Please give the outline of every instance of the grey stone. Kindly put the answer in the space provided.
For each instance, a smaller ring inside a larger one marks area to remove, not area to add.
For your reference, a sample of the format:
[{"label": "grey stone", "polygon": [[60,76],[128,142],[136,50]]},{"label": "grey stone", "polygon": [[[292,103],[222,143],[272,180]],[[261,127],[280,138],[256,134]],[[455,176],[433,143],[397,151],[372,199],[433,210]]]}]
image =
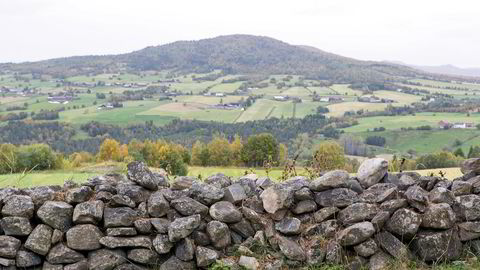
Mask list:
[{"label": "grey stone", "polygon": [[207,233],[196,230],[191,235],[193,240],[196,245],[207,246],[211,244],[210,238]]},{"label": "grey stone", "polygon": [[141,186],[150,190],[157,190],[160,182],[156,176],[152,173],[146,164],[142,162],[135,161],[127,164],[127,170],[128,168],[127,175],[128,179],[136,183]]},{"label": "grey stone", "polygon": [[174,256],[172,256],[160,266],[160,270],[192,270],[197,269],[195,265],[195,262],[193,261],[186,262],[179,259]]},{"label": "grey stone", "polygon": [[460,238],[461,241],[466,241],[476,239],[480,237],[480,222],[464,222],[458,224],[458,234]]},{"label": "grey stone", "polygon": [[261,177],[256,180],[256,185],[261,188],[264,189],[265,189],[273,185],[274,183],[270,178],[266,177]]},{"label": "grey stone", "polygon": [[152,217],[161,217],[167,214],[167,213],[169,209],[169,205],[168,201],[164,198],[162,191],[158,191],[152,194],[151,194],[148,200],[148,214]]},{"label": "grey stone", "polygon": [[391,215],[390,212],[386,211],[379,211],[372,219],[371,221],[373,225],[377,232],[381,230],[389,219]]},{"label": "grey stone", "polygon": [[330,171],[326,173],[320,177],[310,182],[309,186],[310,190],[315,191],[324,191],[330,189],[337,188],[346,187],[346,182],[349,178],[349,173],[343,170],[333,170],[335,171]]},{"label": "grey stone", "polygon": [[133,236],[137,235],[137,230],[133,227],[120,227],[116,228],[107,228],[106,233],[109,236]]},{"label": "grey stone", "polygon": [[463,174],[467,174],[471,173],[480,174],[480,158],[471,158],[464,161],[461,166],[461,171]]},{"label": "grey stone", "polygon": [[417,232],[422,222],[421,216],[417,213],[411,210],[402,208],[396,211],[386,223],[386,229],[390,232],[402,237],[408,238],[412,238]]},{"label": "grey stone", "polygon": [[236,223],[230,224],[230,229],[235,232],[242,236],[244,238],[246,238],[254,236],[255,232],[255,231],[249,221],[245,219],[240,220],[242,221]]},{"label": "grey stone", "polygon": [[89,270],[88,267],[88,261],[89,260],[85,259],[78,262],[71,264],[65,265],[63,269],[64,270]]},{"label": "grey stone", "polygon": [[187,197],[181,197],[170,202],[170,206],[174,208],[176,210],[181,214],[185,216],[191,216],[189,215],[199,214],[203,217],[207,215],[208,214],[209,208],[205,205],[191,198]]},{"label": "grey stone", "polygon": [[19,250],[17,253],[16,258],[16,266],[19,267],[24,268],[36,266],[42,264],[42,260],[39,256],[32,252]]},{"label": "grey stone", "polygon": [[380,209],[392,213],[401,208],[404,208],[408,206],[408,203],[406,199],[395,199],[393,200],[389,200],[384,202],[380,205]]},{"label": "grey stone", "polygon": [[350,226],[339,232],[337,236],[339,243],[343,246],[349,246],[358,244],[366,240],[372,236],[375,232],[375,228],[373,226],[371,222],[365,221],[366,222],[361,222]]},{"label": "grey stone", "polygon": [[456,200],[458,204],[459,210],[457,213],[464,219],[467,221],[472,221],[479,220],[480,218],[480,196],[471,194],[472,195],[465,195],[456,197]]},{"label": "grey stone", "polygon": [[16,269],[15,266],[16,262],[15,259],[12,259],[0,258],[0,268],[7,270],[8,269]]},{"label": "grey stone", "polygon": [[169,226],[168,230],[168,234],[170,242],[176,242],[186,237],[192,233],[200,224],[201,218],[201,216],[197,214],[198,215],[194,215],[187,217],[175,219]]},{"label": "grey stone", "polygon": [[32,227],[28,218],[22,217],[5,217],[0,220],[0,226],[3,230],[5,235],[18,236],[25,236],[29,235],[32,231]]},{"label": "grey stone", "polygon": [[125,252],[119,250],[115,250],[102,249],[93,251],[88,254],[88,270],[111,270],[116,267],[121,265],[127,261]]},{"label": "grey stone", "polygon": [[294,197],[295,201],[312,200],[314,200],[314,196],[312,191],[307,187],[304,187],[300,189],[295,191],[294,193]]},{"label": "grey stone", "polygon": [[104,208],[104,202],[97,200],[93,200],[95,201],[90,201],[81,203],[76,205],[73,212],[73,222],[76,224],[83,224],[87,223],[96,224],[102,220]]},{"label": "grey stone", "polygon": [[150,221],[150,219],[138,219],[134,221],[134,225],[137,231],[141,234],[150,234],[152,231],[152,224]]},{"label": "grey stone", "polygon": [[171,222],[167,219],[163,218],[151,218],[150,221],[153,227],[156,231],[158,233],[164,234],[168,233],[168,229],[170,225]]},{"label": "grey stone", "polygon": [[326,250],[326,254],[325,259],[327,263],[339,264],[342,262],[343,254],[344,256],[342,246],[336,241],[332,240],[327,243]]},{"label": "grey stone", "polygon": [[379,158],[375,158],[371,159],[368,159],[362,162],[357,172],[357,177],[360,184],[365,188],[372,186],[380,181],[387,173],[388,167],[388,163],[385,159]]},{"label": "grey stone", "polygon": [[95,250],[101,248],[100,240],[103,236],[103,234],[98,227],[90,224],[83,224],[75,226],[68,230],[66,234],[67,246],[72,249],[77,250]]},{"label": "grey stone", "polygon": [[305,261],[306,259],[306,254],[302,247],[295,241],[287,238],[288,237],[279,236],[279,235],[275,238],[277,238],[278,244],[281,251],[288,259],[296,261]]},{"label": "grey stone", "polygon": [[362,203],[355,203],[342,210],[338,213],[338,220],[344,224],[350,224],[362,221],[370,221],[378,213],[379,209],[376,204]]},{"label": "grey stone", "polygon": [[48,226],[43,224],[38,224],[35,228],[31,233],[24,244],[25,248],[26,248],[34,252],[45,256],[48,252],[51,246],[51,242],[53,231],[53,229]]},{"label": "grey stone", "polygon": [[59,264],[51,264],[46,261],[43,264],[42,270],[63,270],[63,265]]},{"label": "grey stone", "polygon": [[304,201],[299,201],[292,210],[293,213],[298,215],[316,211],[317,209],[317,205],[314,200],[302,200]]},{"label": "grey stone", "polygon": [[390,265],[391,257],[387,254],[381,251],[379,251],[370,258],[368,268],[370,270],[381,270],[388,269],[388,268]]},{"label": "grey stone", "polygon": [[218,188],[224,188],[229,186],[230,184],[231,186],[231,179],[227,176],[221,173],[217,173],[217,174],[209,176],[206,180],[205,178],[205,183],[215,186]]},{"label": "grey stone", "polygon": [[110,208],[106,207],[104,210],[104,226],[108,228],[109,227],[128,227],[132,226],[134,221],[139,217],[137,212],[133,209],[128,207]]},{"label": "grey stone", "polygon": [[171,189],[176,190],[180,190],[189,189],[196,180],[197,179],[192,177],[186,176],[178,176],[171,185]]},{"label": "grey stone", "polygon": [[315,222],[319,223],[334,216],[334,215],[340,211],[340,209],[336,207],[325,207],[321,209],[314,213],[314,218]]},{"label": "grey stone", "polygon": [[62,264],[75,263],[84,259],[84,256],[80,253],[69,248],[62,243],[59,243],[51,248],[46,258],[49,263],[54,264]]},{"label": "grey stone", "polygon": [[445,203],[441,203],[437,204],[429,204],[424,212],[421,226],[425,228],[440,229],[448,229],[454,226],[456,218],[455,214],[449,204]]},{"label": "grey stone", "polygon": [[34,204],[30,196],[22,195],[12,195],[4,199],[4,204],[1,212],[3,216],[15,216],[29,218],[33,218],[34,208]]},{"label": "grey stone", "polygon": [[393,199],[396,197],[397,193],[397,188],[398,187],[393,184],[385,183],[379,183],[370,187],[366,190],[360,195],[360,200],[364,202],[371,203],[381,203],[388,200]]},{"label": "grey stone", "polygon": [[350,205],[358,201],[358,194],[352,190],[345,188],[335,188],[337,189],[332,189],[325,191],[320,192],[315,194],[315,199],[316,203],[324,207],[331,207],[329,206],[338,207],[345,207]]},{"label": "grey stone", "polygon": [[100,237],[99,243],[100,241],[100,244],[108,248],[112,249],[129,247],[130,248],[152,248],[152,241],[149,237],[145,236],[123,237],[118,237],[106,236],[101,238]]},{"label": "grey stone", "polygon": [[177,242],[175,249],[175,256],[178,258],[183,261],[188,261],[193,260],[195,253],[195,248],[194,241],[189,238],[185,238]]},{"label": "grey stone", "polygon": [[127,258],[132,261],[138,263],[151,265],[156,264],[160,261],[160,257],[155,251],[148,249],[140,248],[138,249],[133,249],[128,251],[127,254]]},{"label": "grey stone", "polygon": [[82,186],[82,187],[70,189],[65,192],[65,201],[70,204],[81,203],[87,201],[93,195],[93,191],[90,187],[86,186]]},{"label": "grey stone", "polygon": [[206,267],[214,263],[219,257],[218,253],[214,250],[205,247],[199,246],[197,246],[195,254],[196,258],[196,262],[198,267]]},{"label": "grey stone", "polygon": [[72,223],[73,208],[71,205],[64,202],[56,201],[47,201],[39,208],[37,212],[37,216],[42,220],[42,222],[50,226],[55,229],[62,230],[60,231],[65,231],[71,227]]},{"label": "grey stone", "polygon": [[212,218],[219,221],[227,223],[235,223],[241,221],[242,217],[242,215],[240,211],[231,203],[226,201],[221,201],[212,205],[209,210],[209,213]]},{"label": "grey stone", "polygon": [[9,236],[0,235],[0,257],[9,258],[15,258],[16,254],[19,249],[21,245],[21,241],[13,237]]},{"label": "grey stone", "polygon": [[338,221],[334,219],[335,220],[329,220],[307,227],[303,233],[305,235],[321,235],[325,237],[325,238],[329,238],[333,237],[340,227]]},{"label": "grey stone", "polygon": [[455,199],[455,195],[451,191],[446,188],[442,187],[438,187],[433,189],[429,192],[429,194],[428,198],[431,203],[447,203],[450,205],[454,204],[456,200]]},{"label": "grey stone", "polygon": [[51,243],[52,245],[57,244],[57,243],[62,241],[63,239],[63,235],[65,234],[61,231],[57,229],[54,229],[52,234]]},{"label": "grey stone", "polygon": [[153,241],[153,246],[156,252],[160,254],[165,254],[169,252],[171,252],[170,251],[174,245],[173,243],[169,241],[169,239],[168,235],[158,234],[157,235]]},{"label": "grey stone", "polygon": [[141,186],[137,185],[132,182],[126,182],[124,183],[119,183],[117,186],[117,194],[127,196],[137,204],[143,202],[147,201],[150,195],[151,191]]},{"label": "grey stone", "polygon": [[467,195],[472,193],[473,188],[471,183],[470,182],[462,181],[453,181],[452,183],[451,190],[455,196]]},{"label": "grey stone", "polygon": [[455,229],[450,229],[443,231],[421,231],[417,234],[412,243],[413,249],[421,259],[428,262],[446,260],[450,261],[459,258],[462,252],[462,243],[461,243],[457,233]]},{"label": "grey stone", "polygon": [[260,198],[262,199],[263,207],[267,212],[273,214],[279,210],[285,208],[287,208],[293,205],[294,199],[294,190],[278,185],[274,185],[269,187],[261,193]]},{"label": "grey stone", "polygon": [[416,186],[413,186],[409,187],[405,193],[405,197],[407,198],[408,203],[419,211],[422,212],[424,211],[428,203],[428,194],[425,190],[420,187],[415,185]]},{"label": "grey stone", "polygon": [[213,204],[221,200],[224,196],[224,191],[221,189],[215,186],[204,183],[197,182],[193,182],[189,190],[192,198],[208,206]]},{"label": "grey stone", "polygon": [[373,255],[378,251],[378,247],[376,243],[373,239],[369,239],[355,246],[354,247],[355,252],[359,255],[363,257],[369,257]]},{"label": "grey stone", "polygon": [[247,196],[244,189],[242,185],[236,183],[229,186],[224,189],[224,200],[228,201],[234,204],[240,203],[243,200],[247,198]]},{"label": "grey stone", "polygon": [[210,221],[207,225],[207,230],[206,228],[207,233],[211,240],[214,247],[217,248],[224,248],[231,244],[231,236],[230,231],[228,227],[225,223],[219,221],[213,220],[215,221]]},{"label": "grey stone", "polygon": [[124,206],[128,207],[133,208],[136,206],[135,202],[129,197],[125,195],[121,195],[117,194],[117,195],[112,196],[109,203],[109,206],[114,207],[120,207]]},{"label": "grey stone", "polygon": [[280,232],[286,235],[296,235],[301,233],[301,221],[296,218],[292,218],[288,217],[290,218],[285,218],[275,224],[275,229]]},{"label": "grey stone", "polygon": [[411,176],[407,174],[403,174],[399,175],[388,174],[388,179],[387,177],[386,182],[393,184],[398,187],[398,189],[402,190],[406,190],[409,187],[416,184],[416,180]]},{"label": "grey stone", "polygon": [[260,268],[260,264],[255,257],[243,256],[241,256],[239,260],[238,264],[245,269],[250,270],[256,270]]},{"label": "grey stone", "polygon": [[391,255],[397,259],[406,259],[410,257],[409,251],[407,247],[399,240],[393,235],[388,232],[384,231],[379,233],[376,236],[377,243],[386,251]]}]

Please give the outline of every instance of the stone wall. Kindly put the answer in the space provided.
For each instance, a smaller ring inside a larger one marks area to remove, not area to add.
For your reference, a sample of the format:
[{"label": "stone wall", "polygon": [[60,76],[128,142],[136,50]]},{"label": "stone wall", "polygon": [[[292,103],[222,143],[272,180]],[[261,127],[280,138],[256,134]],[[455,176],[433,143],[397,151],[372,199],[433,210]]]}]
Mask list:
[{"label": "stone wall", "polygon": [[347,172],[338,170],[329,172],[314,180],[299,176],[280,183],[252,174],[233,180],[221,174],[214,175],[202,182],[190,177],[178,177],[172,181],[161,175],[152,173],[143,163],[129,163],[127,176],[109,175],[93,178],[79,187],[67,181],[63,187],[40,187],[24,190],[9,188],[0,190],[0,269],[26,268],[35,269],[153,269],[171,270],[206,268],[219,261],[233,270],[242,266],[248,269],[293,269],[308,265],[327,263],[342,263],[353,269],[386,269],[390,260],[415,260],[419,263],[457,260],[467,248],[476,255],[480,250],[480,181],[480,159],[467,159],[462,168],[464,176],[452,181],[432,176],[421,176],[416,173],[387,173],[387,162],[382,159],[369,159],[362,164],[356,177],[351,177]]}]

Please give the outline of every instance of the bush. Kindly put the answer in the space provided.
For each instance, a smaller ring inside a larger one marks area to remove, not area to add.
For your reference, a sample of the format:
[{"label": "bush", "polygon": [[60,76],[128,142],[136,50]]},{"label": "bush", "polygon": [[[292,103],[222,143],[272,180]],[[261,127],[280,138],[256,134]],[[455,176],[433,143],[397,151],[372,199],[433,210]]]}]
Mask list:
[{"label": "bush", "polygon": [[45,170],[56,169],[60,167],[57,162],[57,156],[49,146],[44,144],[31,144],[33,145],[20,146],[18,150],[18,162],[17,171],[30,170]]},{"label": "bush", "polygon": [[278,162],[279,154],[279,145],[276,139],[271,134],[265,133],[255,135],[249,137],[247,142],[244,146],[241,152],[242,161],[247,165],[257,167],[263,166],[266,161]]},{"label": "bush", "polygon": [[417,167],[419,169],[427,169],[442,168],[457,167],[463,159],[456,156],[450,152],[445,151],[441,151],[436,153],[424,155],[416,159]]},{"label": "bush", "polygon": [[386,144],[386,139],[384,137],[378,136],[370,136],[366,138],[365,141],[366,144],[371,145],[382,147]]},{"label": "bush", "polygon": [[342,169],[345,167],[346,159],[344,155],[344,149],[337,143],[333,141],[327,141],[321,143],[317,146],[313,156],[312,165],[317,174],[323,171],[338,169]]}]

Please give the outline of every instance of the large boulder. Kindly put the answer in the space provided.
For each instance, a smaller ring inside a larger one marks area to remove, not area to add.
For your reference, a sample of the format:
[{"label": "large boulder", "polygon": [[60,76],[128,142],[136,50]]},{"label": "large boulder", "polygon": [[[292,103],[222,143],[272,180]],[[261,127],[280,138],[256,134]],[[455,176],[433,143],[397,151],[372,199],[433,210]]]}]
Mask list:
[{"label": "large boulder", "polygon": [[219,201],[224,197],[224,190],[213,185],[211,185],[204,183],[198,182],[194,182],[190,188],[191,197],[196,200],[206,205],[211,205]]},{"label": "large boulder", "polygon": [[358,244],[368,239],[375,233],[375,229],[371,222],[366,221],[364,222],[357,223],[346,228],[338,233],[337,238],[339,242],[342,246],[350,246]]},{"label": "large boulder", "polygon": [[464,222],[458,224],[458,233],[461,241],[466,241],[475,239],[480,238],[480,222]]},{"label": "large boulder", "polygon": [[337,213],[341,210],[340,209],[336,207],[325,207],[321,209],[314,213],[313,217],[314,217],[315,222],[319,223],[332,217]]},{"label": "large boulder", "polygon": [[141,186],[150,190],[157,190],[160,182],[158,178],[152,173],[146,164],[142,162],[135,161],[128,164],[127,167],[128,170],[127,175],[128,179],[136,183]]},{"label": "large boulder", "polygon": [[62,243],[59,243],[51,248],[46,258],[49,263],[54,264],[62,264],[75,263],[80,261],[84,259],[84,256],[80,253],[69,248]]},{"label": "large boulder", "polygon": [[343,170],[335,170],[326,173],[320,177],[312,181],[309,185],[310,190],[317,191],[322,191],[330,189],[337,188],[346,187],[346,182],[349,178],[349,173]]},{"label": "large boulder", "polygon": [[30,222],[28,218],[22,217],[5,217],[0,220],[0,227],[3,231],[5,235],[18,236],[28,236],[31,232],[33,228],[32,227]]},{"label": "large boulder", "polygon": [[157,264],[160,260],[160,256],[154,251],[149,249],[141,248],[136,248],[138,249],[133,249],[128,251],[127,254],[127,258],[132,261],[137,263],[151,265]]},{"label": "large boulder", "polygon": [[388,161],[384,159],[380,158],[375,158],[371,159],[368,159],[362,162],[357,172],[357,178],[360,184],[365,188],[367,188],[377,183],[387,174],[388,168]]},{"label": "large boulder", "polygon": [[88,254],[88,269],[93,270],[107,270],[116,269],[116,267],[121,265],[127,261],[125,252],[118,250],[101,249],[99,250],[93,251]]},{"label": "large boulder", "polygon": [[461,172],[464,174],[469,174],[471,173],[480,174],[480,158],[472,158],[465,160],[462,164],[461,168]]},{"label": "large boulder", "polygon": [[165,199],[163,194],[160,190],[156,192],[151,194],[147,202],[148,212],[151,217],[161,217],[167,214],[167,213],[170,208],[168,201]]},{"label": "large boulder", "polygon": [[62,230],[60,231],[65,231],[70,228],[72,224],[73,206],[67,203],[58,201],[47,201],[38,209],[37,214],[41,221],[55,229]]},{"label": "large boulder", "polygon": [[248,220],[244,219],[243,218],[240,222],[234,223],[229,225],[231,230],[234,232],[238,233],[240,235],[244,238],[253,237],[255,233],[255,231],[251,224]]},{"label": "large boulder", "polygon": [[407,200],[410,205],[411,206],[417,209],[418,211],[423,212],[425,209],[428,203],[428,192],[421,188],[421,187],[415,185],[410,187],[409,187],[405,193],[405,196]]},{"label": "large boulder", "polygon": [[455,229],[450,229],[443,231],[421,231],[417,234],[412,243],[413,249],[417,254],[419,258],[427,262],[436,261],[448,260],[449,261],[459,258],[462,252],[462,244]]},{"label": "large boulder", "polygon": [[83,224],[75,226],[68,230],[66,234],[67,246],[72,249],[77,250],[95,250],[101,248],[100,240],[103,236],[103,234],[98,227],[90,224]]},{"label": "large boulder", "polygon": [[86,186],[82,186],[77,188],[69,189],[65,192],[65,201],[70,204],[80,203],[89,200],[89,198],[93,195],[93,191],[90,187]]},{"label": "large boulder", "polygon": [[168,228],[168,234],[170,242],[176,242],[186,237],[192,233],[200,224],[201,220],[201,216],[198,214],[182,218],[178,218],[171,222]]},{"label": "large boulder", "polygon": [[361,193],[360,198],[361,201],[369,203],[381,203],[385,201],[390,200],[395,198],[397,193],[397,188],[394,184],[386,183],[379,183],[370,187],[366,190]]},{"label": "large boulder", "polygon": [[408,249],[406,245],[401,242],[400,240],[390,233],[385,231],[382,232],[377,234],[375,238],[376,238],[376,241],[379,245],[381,247],[396,259],[404,260],[410,257],[410,254]]},{"label": "large boulder", "polygon": [[386,229],[390,232],[402,237],[411,239],[417,232],[422,222],[422,218],[420,214],[408,209],[403,208],[396,211],[386,223]]},{"label": "large boulder", "polygon": [[126,183],[120,182],[122,183],[117,184],[116,188],[117,192],[118,195],[122,195],[127,196],[137,204],[139,203],[144,202],[149,198],[151,191],[141,186],[134,184],[131,182],[124,182]]},{"label": "large boulder", "polygon": [[175,248],[175,256],[181,260],[186,261],[188,261],[193,260],[195,253],[195,245],[193,240],[189,238],[185,238],[178,242]]},{"label": "large boulder", "polygon": [[109,227],[127,227],[132,226],[134,221],[139,217],[137,211],[131,208],[127,207],[109,208],[108,207],[104,209],[104,226],[108,228]]},{"label": "large boulder", "polygon": [[219,221],[213,220],[215,221],[210,221],[207,225],[206,231],[214,247],[219,249],[227,247],[231,242],[231,236],[229,228],[225,223]]},{"label": "large boulder", "polygon": [[318,206],[317,205],[314,200],[303,200],[296,203],[296,204],[292,210],[293,213],[297,215],[303,214],[316,211]]},{"label": "large boulder", "polygon": [[9,258],[15,258],[16,254],[19,249],[21,245],[21,241],[13,237],[9,236],[0,235],[0,257]]},{"label": "large boulder", "polygon": [[456,218],[455,214],[449,204],[445,203],[438,204],[429,204],[424,212],[421,226],[425,228],[440,229],[449,229],[455,225]]},{"label": "large boulder", "polygon": [[260,198],[262,199],[263,207],[267,212],[273,214],[281,209],[287,208],[293,205],[294,201],[294,190],[284,186],[278,185],[274,185],[269,187],[261,193]]},{"label": "large boulder", "polygon": [[16,266],[20,268],[24,268],[36,266],[41,264],[42,262],[42,258],[36,254],[32,252],[21,250],[17,252],[16,259]]},{"label": "large boulder", "polygon": [[172,256],[161,265],[159,270],[193,270],[197,269],[194,261],[190,261],[186,262],[179,259],[176,256]]},{"label": "large boulder", "polygon": [[337,189],[332,189],[325,191],[319,192],[315,194],[315,199],[316,203],[323,207],[327,207],[331,206],[336,207],[345,207],[350,205],[358,201],[358,194],[351,189],[343,188],[335,188]]},{"label": "large boulder", "polygon": [[224,189],[224,195],[225,193],[224,199],[234,204],[240,203],[242,201],[247,198],[247,196],[245,190],[243,186],[237,183],[234,183]]},{"label": "large boulder", "polygon": [[338,220],[344,224],[350,224],[362,221],[370,220],[378,213],[379,209],[376,204],[362,203],[355,203],[340,211],[338,215]]},{"label": "large boulder", "polygon": [[455,195],[451,191],[446,188],[442,187],[436,187],[429,192],[428,198],[431,203],[446,203],[450,205],[454,204],[456,202]]},{"label": "large boulder", "polygon": [[372,239],[369,239],[355,246],[354,247],[355,252],[359,255],[363,257],[369,257],[375,254],[379,249],[379,248],[376,242]]},{"label": "large boulder", "polygon": [[171,185],[171,189],[176,190],[182,190],[189,189],[192,185],[193,183],[197,181],[197,179],[193,177],[187,176],[180,176],[176,178],[175,178],[174,182]]},{"label": "large boulder", "polygon": [[15,216],[28,218],[32,218],[34,213],[34,204],[30,196],[23,195],[14,195],[7,197],[4,201],[4,205],[1,210],[2,216]]},{"label": "large boulder", "polygon": [[217,174],[212,175],[205,179],[205,183],[215,186],[218,188],[223,188],[227,187],[231,185],[231,179],[227,176],[221,173],[217,173]]},{"label": "large boulder", "polygon": [[256,270],[260,268],[260,264],[256,258],[254,257],[245,256],[241,256],[238,262],[238,263],[243,269],[250,270]]},{"label": "large boulder", "polygon": [[212,205],[209,210],[209,213],[212,218],[219,221],[227,223],[235,223],[241,221],[242,217],[242,215],[240,211],[230,202],[226,201],[221,201]]},{"label": "large boulder", "polygon": [[172,207],[181,214],[185,216],[191,216],[189,215],[199,214],[203,217],[204,217],[208,214],[209,208],[205,205],[189,197],[181,197],[170,202],[170,206]]},{"label": "large boulder", "polygon": [[24,244],[25,248],[26,248],[38,254],[45,256],[50,249],[53,230],[52,228],[48,226],[43,224],[38,224],[35,228],[31,233]]}]

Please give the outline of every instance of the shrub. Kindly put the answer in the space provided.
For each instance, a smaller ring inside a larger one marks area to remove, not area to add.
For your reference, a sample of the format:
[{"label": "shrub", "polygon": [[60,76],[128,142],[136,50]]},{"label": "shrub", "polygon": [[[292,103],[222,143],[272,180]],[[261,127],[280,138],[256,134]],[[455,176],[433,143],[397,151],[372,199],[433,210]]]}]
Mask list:
[{"label": "shrub", "polygon": [[458,167],[462,159],[456,156],[450,152],[445,151],[441,151],[436,153],[424,155],[416,159],[417,167],[419,169],[428,169],[441,168]]},{"label": "shrub", "polygon": [[366,144],[371,145],[382,147],[386,144],[386,139],[384,137],[378,136],[370,136],[366,138],[365,141]]}]

